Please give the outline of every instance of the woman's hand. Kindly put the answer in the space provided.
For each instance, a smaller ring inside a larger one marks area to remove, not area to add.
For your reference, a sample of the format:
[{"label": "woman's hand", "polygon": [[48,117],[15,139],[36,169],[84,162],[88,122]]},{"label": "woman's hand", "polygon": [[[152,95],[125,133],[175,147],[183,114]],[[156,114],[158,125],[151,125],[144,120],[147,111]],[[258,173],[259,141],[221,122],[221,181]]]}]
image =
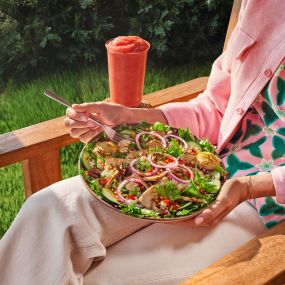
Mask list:
[{"label": "woman's hand", "polygon": [[248,188],[247,177],[238,177],[236,178],[230,179],[225,182],[214,204],[200,213],[197,217],[183,221],[175,223],[175,225],[188,226],[215,226],[229,213],[239,204],[246,200],[248,195]]},{"label": "woman's hand", "polygon": [[96,135],[101,132],[101,128],[97,126],[93,120],[89,118],[89,114],[92,113],[93,117],[102,123],[111,126],[121,124],[128,121],[129,117],[129,111],[130,109],[124,106],[110,103],[97,102],[95,103],[74,104],[71,108],[67,108],[66,114],[67,118],[65,118],[64,123],[65,127],[68,128],[69,132],[72,137],[79,138],[82,142],[86,143]]},{"label": "woman's hand", "polygon": [[93,103],[75,104],[70,108],[67,109],[66,114],[67,118],[65,118],[64,123],[65,127],[69,130],[70,135],[73,137],[78,138],[84,143],[86,143],[92,139],[96,135],[101,132],[101,130],[92,119],[89,119],[89,114],[92,113],[92,116],[100,122],[107,125],[112,126],[118,125],[124,123],[134,123],[142,121],[146,121],[150,123],[154,123],[155,121],[159,121],[163,123],[168,123],[163,113],[158,109],[129,108],[118,104],[99,102]]}]

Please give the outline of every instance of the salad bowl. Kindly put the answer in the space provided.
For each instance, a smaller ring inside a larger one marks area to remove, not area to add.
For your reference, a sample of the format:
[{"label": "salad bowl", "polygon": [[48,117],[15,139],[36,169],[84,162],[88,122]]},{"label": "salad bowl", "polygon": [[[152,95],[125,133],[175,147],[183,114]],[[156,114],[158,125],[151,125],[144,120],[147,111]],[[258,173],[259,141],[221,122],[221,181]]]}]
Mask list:
[{"label": "salad bowl", "polygon": [[78,165],[81,178],[88,191],[105,206],[123,214],[136,218],[158,222],[172,222],[192,218],[214,203],[223,184],[227,178],[227,174],[221,161],[215,151],[215,147],[209,143],[207,139],[198,139],[187,129],[176,129],[158,122],[151,124],[143,122],[136,124],[125,124],[115,127],[116,131],[126,138],[117,143],[113,142],[103,132],[99,134],[83,147],[79,159]]}]

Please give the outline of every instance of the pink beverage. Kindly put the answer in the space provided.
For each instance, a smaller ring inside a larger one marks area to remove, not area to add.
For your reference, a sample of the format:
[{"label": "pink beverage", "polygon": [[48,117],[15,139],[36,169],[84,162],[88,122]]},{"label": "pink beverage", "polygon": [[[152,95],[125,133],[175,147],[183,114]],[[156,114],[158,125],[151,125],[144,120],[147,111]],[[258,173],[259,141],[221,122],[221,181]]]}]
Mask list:
[{"label": "pink beverage", "polygon": [[116,103],[130,107],[138,107],[142,101],[147,55],[150,45],[148,42],[137,36],[119,36],[106,42],[108,61],[110,96],[111,102]]}]

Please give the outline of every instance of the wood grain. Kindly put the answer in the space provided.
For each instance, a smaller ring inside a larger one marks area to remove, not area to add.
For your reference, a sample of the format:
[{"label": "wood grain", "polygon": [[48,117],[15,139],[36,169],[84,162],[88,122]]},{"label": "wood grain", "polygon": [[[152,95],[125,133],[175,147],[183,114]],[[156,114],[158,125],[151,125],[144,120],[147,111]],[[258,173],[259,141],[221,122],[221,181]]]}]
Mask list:
[{"label": "wood grain", "polygon": [[251,240],[236,250],[230,253],[184,282],[180,285],[227,285],[231,284],[236,285],[260,285],[264,284],[271,285],[281,285],[285,283],[285,220],[283,222],[269,230],[264,234]]},{"label": "wood grain", "polygon": [[61,180],[62,179],[61,170],[60,150],[58,149],[52,151],[43,153],[37,156],[34,156],[31,158],[22,162],[22,168],[24,180],[25,196],[28,197],[32,194],[51,184]]}]

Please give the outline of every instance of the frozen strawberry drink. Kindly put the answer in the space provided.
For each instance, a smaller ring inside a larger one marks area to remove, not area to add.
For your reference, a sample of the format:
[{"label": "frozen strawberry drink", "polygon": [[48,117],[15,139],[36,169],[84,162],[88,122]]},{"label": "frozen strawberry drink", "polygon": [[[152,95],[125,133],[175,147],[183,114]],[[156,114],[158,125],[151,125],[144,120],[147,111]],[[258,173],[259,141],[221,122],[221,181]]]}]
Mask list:
[{"label": "frozen strawberry drink", "polygon": [[140,105],[142,98],[147,55],[150,45],[148,42],[137,36],[119,36],[110,40],[106,44],[108,59],[109,82],[110,90],[110,96],[111,102],[118,103],[130,107],[136,107]]}]

